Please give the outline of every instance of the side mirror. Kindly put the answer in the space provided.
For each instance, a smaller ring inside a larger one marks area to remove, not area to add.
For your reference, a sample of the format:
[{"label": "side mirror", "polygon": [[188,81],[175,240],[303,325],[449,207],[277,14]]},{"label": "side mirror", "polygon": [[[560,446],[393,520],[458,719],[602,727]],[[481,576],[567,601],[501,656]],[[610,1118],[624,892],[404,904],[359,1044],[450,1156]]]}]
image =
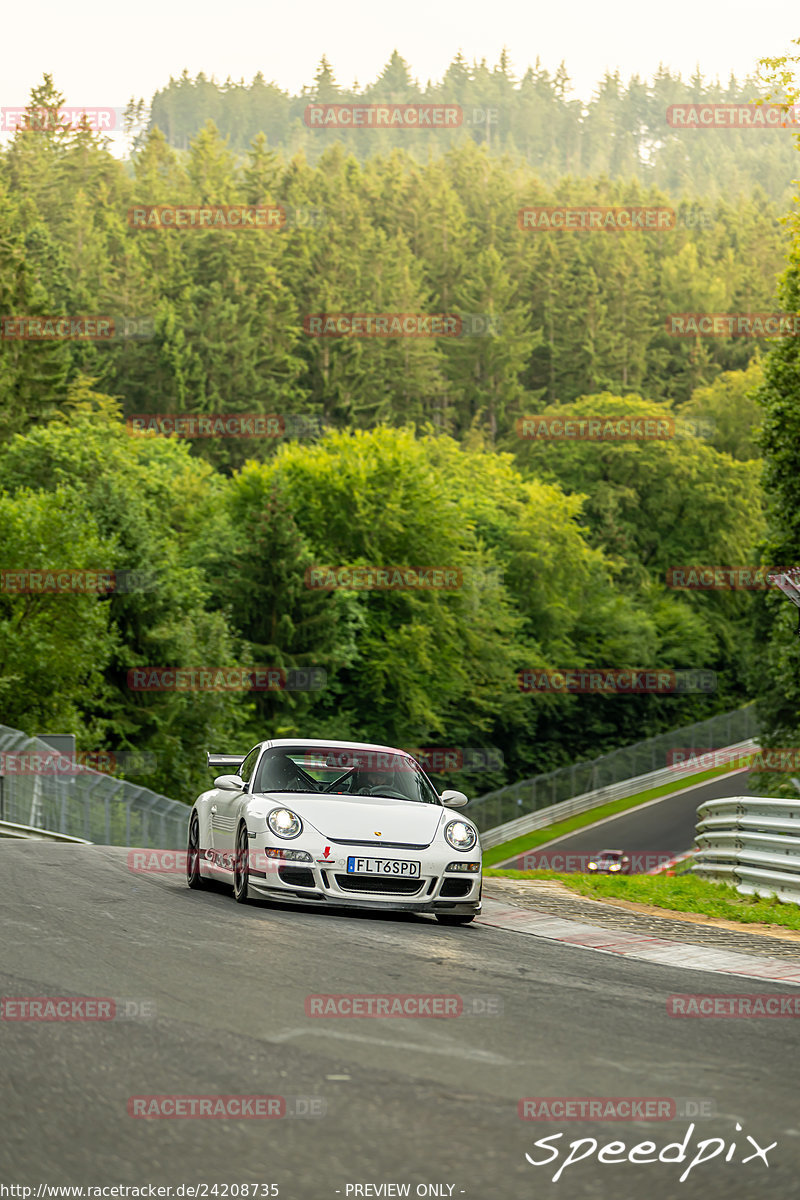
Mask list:
[{"label": "side mirror", "polygon": [[244,782],[239,775],[232,774],[228,774],[217,777],[214,781],[214,787],[223,790],[244,790],[245,786]]},{"label": "side mirror", "polygon": [[453,808],[459,808],[468,804],[468,797],[462,792],[454,790],[446,790],[441,795],[442,802],[445,806]]}]

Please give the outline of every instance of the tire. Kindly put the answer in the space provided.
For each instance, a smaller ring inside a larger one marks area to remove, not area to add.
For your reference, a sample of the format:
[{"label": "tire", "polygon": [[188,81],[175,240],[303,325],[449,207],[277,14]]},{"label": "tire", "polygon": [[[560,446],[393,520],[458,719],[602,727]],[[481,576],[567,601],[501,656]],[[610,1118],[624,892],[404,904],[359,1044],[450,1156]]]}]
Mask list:
[{"label": "tire", "polygon": [[233,896],[238,903],[247,903],[249,899],[249,839],[246,825],[242,822],[237,831],[234,863]]},{"label": "tire", "polygon": [[442,924],[451,926],[464,925],[474,921],[476,914],[466,915],[444,914],[436,914],[437,921]]},{"label": "tire", "polygon": [[186,871],[187,886],[191,889],[204,889],[208,887],[208,881],[202,875],[200,871],[199,820],[197,812],[193,811],[190,819],[187,850]]}]

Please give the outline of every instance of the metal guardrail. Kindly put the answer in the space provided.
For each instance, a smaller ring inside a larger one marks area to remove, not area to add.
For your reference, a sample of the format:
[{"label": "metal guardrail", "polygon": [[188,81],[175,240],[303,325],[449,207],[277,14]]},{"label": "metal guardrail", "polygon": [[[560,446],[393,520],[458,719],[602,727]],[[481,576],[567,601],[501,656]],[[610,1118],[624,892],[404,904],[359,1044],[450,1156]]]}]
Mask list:
[{"label": "metal guardrail", "polygon": [[[0,772],[5,761],[5,774],[0,773],[0,824],[33,830],[35,836],[100,844],[156,848],[181,849],[185,847],[188,813],[186,805],[128,781],[87,768],[76,769],[68,774],[55,768],[25,770],[25,756],[54,761],[57,757],[51,746],[18,730],[0,724]],[[13,770],[9,770],[8,761],[14,762]]]},{"label": "metal guardrail", "polygon": [[4,821],[0,821],[0,838],[54,841],[68,843],[88,845],[93,844],[85,839],[77,838],[51,831]]},{"label": "metal guardrail", "polygon": [[697,851],[693,872],[702,878],[732,883],[743,894],[777,897],[782,900],[800,904],[800,800],[747,797],[725,797],[699,806],[696,841]]},{"label": "metal guardrail", "polygon": [[[539,829],[592,809],[680,779],[689,779],[703,769],[695,763],[686,766],[666,767],[604,788],[600,788],[546,807],[481,833],[481,846],[485,850],[534,830]],[[723,749],[733,756],[753,752],[759,748],[752,739]]]},{"label": "metal guardrail", "polygon": [[481,831],[492,831],[518,818],[575,797],[583,796],[634,778],[640,778],[666,765],[670,751],[680,748],[696,751],[721,749],[759,736],[760,726],[754,704],[724,713],[680,729],[666,732],[597,757],[514,783],[473,799],[465,810]]}]

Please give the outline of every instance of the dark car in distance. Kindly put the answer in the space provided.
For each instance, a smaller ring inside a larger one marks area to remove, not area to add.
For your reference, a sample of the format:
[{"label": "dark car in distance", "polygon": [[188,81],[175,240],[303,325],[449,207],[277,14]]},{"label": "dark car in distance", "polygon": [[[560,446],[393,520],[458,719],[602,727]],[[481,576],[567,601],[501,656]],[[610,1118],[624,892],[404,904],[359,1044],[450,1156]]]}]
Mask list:
[{"label": "dark car in distance", "polygon": [[589,873],[630,873],[630,857],[620,849],[607,849],[601,851],[588,861],[587,868]]}]

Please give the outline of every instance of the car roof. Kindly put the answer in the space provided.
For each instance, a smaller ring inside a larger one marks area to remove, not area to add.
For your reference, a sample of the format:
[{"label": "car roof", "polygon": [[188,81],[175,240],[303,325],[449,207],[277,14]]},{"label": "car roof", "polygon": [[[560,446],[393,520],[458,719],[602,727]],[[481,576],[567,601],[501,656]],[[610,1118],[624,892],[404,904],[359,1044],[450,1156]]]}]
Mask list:
[{"label": "car roof", "polygon": [[598,852],[597,857],[612,855],[621,855],[625,852],[621,849],[605,849]]},{"label": "car roof", "polygon": [[313,749],[321,748],[332,749],[371,750],[411,757],[408,752],[394,747],[377,744],[321,739],[286,738],[266,740],[259,744],[264,748],[269,748],[285,746],[292,746],[307,747]]}]

